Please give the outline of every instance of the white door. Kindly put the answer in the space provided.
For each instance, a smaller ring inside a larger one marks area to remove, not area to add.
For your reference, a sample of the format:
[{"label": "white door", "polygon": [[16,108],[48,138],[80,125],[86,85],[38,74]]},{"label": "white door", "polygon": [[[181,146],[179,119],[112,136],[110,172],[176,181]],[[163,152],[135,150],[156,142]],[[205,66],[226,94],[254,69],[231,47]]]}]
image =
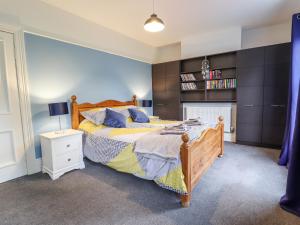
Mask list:
[{"label": "white door", "polygon": [[0,31],[0,183],[28,174],[27,173],[25,152],[24,149],[24,143],[22,129],[17,82],[15,58],[14,55],[14,43],[13,34]]}]

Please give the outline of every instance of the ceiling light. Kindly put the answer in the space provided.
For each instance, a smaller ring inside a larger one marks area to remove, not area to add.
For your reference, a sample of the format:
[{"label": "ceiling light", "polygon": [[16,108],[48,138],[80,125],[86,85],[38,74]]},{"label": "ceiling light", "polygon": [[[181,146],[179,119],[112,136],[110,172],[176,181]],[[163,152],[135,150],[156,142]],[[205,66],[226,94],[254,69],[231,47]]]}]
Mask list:
[{"label": "ceiling light", "polygon": [[153,14],[149,17],[151,18],[147,19],[144,25],[144,29],[147,31],[152,32],[157,32],[162,31],[165,27],[164,22],[159,18],[157,16],[154,12],[154,0],[153,1]]}]

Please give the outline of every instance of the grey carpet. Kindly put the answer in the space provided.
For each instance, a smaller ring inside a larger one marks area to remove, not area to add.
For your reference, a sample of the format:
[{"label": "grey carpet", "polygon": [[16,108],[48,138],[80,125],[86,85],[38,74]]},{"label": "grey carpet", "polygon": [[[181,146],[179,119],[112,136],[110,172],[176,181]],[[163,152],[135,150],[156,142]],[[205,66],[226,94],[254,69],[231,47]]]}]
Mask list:
[{"label": "grey carpet", "polygon": [[51,181],[46,174],[38,174],[17,179],[0,185],[0,224],[22,224],[67,225],[71,224],[78,225],[140,225],[149,224],[154,225],[158,224],[167,225],[175,224],[182,225],[217,225],[234,225],[261,224],[265,225],[276,224],[280,225],[289,224],[293,225],[300,224],[300,219],[284,211],[278,206],[278,202],[285,189],[287,171],[284,167],[279,167],[276,163],[279,154],[277,150],[244,146],[226,143],[225,148],[225,155],[222,159],[218,159],[208,171],[194,191],[192,197],[192,204],[190,208],[180,208],[179,201],[175,193],[161,189],[151,181],[143,180],[128,174],[122,174],[103,166],[86,161],[86,169],[79,171],[74,171],[67,174],[55,181]]}]

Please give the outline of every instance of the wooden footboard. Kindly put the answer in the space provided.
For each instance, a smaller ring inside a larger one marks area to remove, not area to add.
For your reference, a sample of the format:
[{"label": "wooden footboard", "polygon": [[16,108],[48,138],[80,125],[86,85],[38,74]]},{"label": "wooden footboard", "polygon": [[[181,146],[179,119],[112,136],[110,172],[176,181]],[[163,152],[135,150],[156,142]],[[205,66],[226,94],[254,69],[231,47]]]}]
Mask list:
[{"label": "wooden footboard", "polygon": [[184,180],[187,188],[188,194],[181,196],[181,203],[183,207],[189,207],[191,198],[191,193],[193,189],[197,184],[204,173],[210,166],[218,156],[222,158],[224,151],[224,130],[223,117],[220,116],[218,119],[219,120],[217,126],[214,128],[209,128],[196,140],[189,142],[189,137],[186,133],[182,135],[182,143],[180,151],[180,155],[182,164],[182,168],[184,176]]}]

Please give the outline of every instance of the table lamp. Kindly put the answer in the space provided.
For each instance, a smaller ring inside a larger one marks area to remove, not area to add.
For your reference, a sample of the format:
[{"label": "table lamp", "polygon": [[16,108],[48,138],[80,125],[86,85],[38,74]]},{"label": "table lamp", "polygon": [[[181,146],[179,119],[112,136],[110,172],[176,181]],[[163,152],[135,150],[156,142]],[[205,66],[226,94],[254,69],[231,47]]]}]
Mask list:
[{"label": "table lamp", "polygon": [[59,116],[59,121],[60,133],[62,129],[61,128],[61,120],[60,116],[63,115],[70,113],[68,111],[68,107],[67,102],[60,102],[58,103],[52,103],[48,104],[49,108],[49,115],[52,116]]},{"label": "table lamp", "polygon": [[142,100],[142,107],[152,107],[152,100]]}]

